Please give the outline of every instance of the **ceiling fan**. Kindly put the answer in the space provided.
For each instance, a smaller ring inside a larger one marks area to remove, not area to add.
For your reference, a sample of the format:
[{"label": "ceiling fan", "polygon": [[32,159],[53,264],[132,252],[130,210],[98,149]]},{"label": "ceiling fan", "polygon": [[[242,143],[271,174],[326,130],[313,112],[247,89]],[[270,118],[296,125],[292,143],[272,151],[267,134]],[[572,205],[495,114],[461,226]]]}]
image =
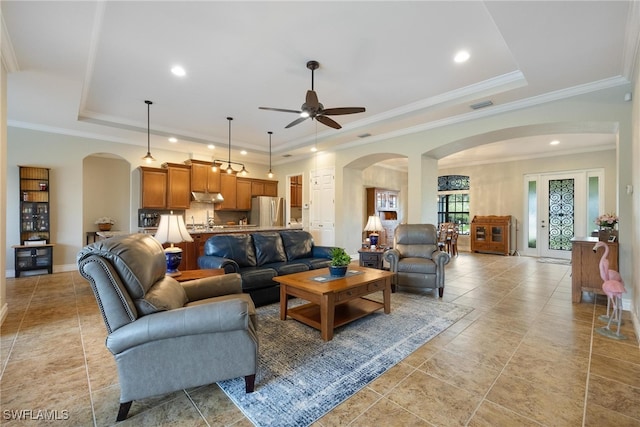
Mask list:
[{"label": "ceiling fan", "polygon": [[300,115],[300,117],[287,125],[285,128],[289,128],[298,124],[309,118],[316,119],[327,126],[336,129],[340,129],[341,125],[327,116],[336,115],[343,115],[365,112],[365,107],[350,107],[332,108],[324,109],[323,105],[319,103],[317,95],[314,89],[314,72],[319,66],[319,62],[312,60],[307,62],[306,67],[311,70],[312,74],[311,83],[311,90],[307,90],[305,102],[299,110],[286,109],[266,107],[258,107],[260,109],[283,112],[295,113]]}]

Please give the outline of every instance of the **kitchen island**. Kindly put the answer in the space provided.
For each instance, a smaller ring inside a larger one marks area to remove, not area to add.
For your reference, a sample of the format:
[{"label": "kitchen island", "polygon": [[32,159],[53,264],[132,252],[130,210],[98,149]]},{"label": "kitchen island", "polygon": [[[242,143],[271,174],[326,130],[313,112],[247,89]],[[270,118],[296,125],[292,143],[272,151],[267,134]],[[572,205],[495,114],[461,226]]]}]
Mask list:
[{"label": "kitchen island", "polygon": [[[204,245],[207,239],[214,235],[223,234],[248,234],[256,232],[303,229],[301,225],[289,226],[275,226],[259,227],[255,225],[224,225],[211,227],[197,226],[186,226],[194,242],[184,242],[173,245],[182,248],[183,252],[182,261],[178,268],[180,270],[193,270],[198,269],[197,260],[199,256],[204,255]],[[158,228],[150,227],[138,228],[138,233],[154,234]],[[169,243],[163,246],[168,247]]]}]

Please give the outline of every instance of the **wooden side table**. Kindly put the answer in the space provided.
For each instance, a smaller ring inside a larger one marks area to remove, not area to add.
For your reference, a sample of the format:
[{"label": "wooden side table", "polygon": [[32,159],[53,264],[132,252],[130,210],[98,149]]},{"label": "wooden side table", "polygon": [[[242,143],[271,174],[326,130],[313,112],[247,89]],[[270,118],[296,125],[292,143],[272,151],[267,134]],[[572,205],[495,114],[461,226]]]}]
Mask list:
[{"label": "wooden side table", "polygon": [[359,256],[359,266],[379,269],[383,269],[383,259],[384,249],[377,249],[375,250],[365,249],[358,250]]},{"label": "wooden side table", "polygon": [[173,278],[179,282],[181,282],[199,279],[220,275],[224,275],[224,269],[198,269],[196,270],[189,270],[179,271],[182,273],[178,276],[173,276]]},{"label": "wooden side table", "polygon": [[[582,291],[604,294],[602,287],[603,282],[599,270],[599,262],[603,254],[603,249],[599,250],[597,253],[593,252],[593,247],[598,241],[598,237],[575,237],[571,239],[572,245],[572,257],[571,262],[572,272],[571,276],[572,282],[572,303],[581,303]],[[607,242],[610,251],[608,259],[610,269],[618,271],[618,242]]]}]

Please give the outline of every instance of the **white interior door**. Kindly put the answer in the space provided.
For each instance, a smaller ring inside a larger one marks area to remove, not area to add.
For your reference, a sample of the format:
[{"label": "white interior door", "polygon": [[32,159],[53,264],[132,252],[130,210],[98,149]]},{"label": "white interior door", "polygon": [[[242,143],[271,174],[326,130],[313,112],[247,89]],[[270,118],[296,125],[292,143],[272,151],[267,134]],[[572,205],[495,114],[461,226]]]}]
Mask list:
[{"label": "white interior door", "polygon": [[310,214],[309,230],[313,237],[316,245],[331,246],[335,245],[335,177],[333,168],[313,170],[310,175],[310,204],[309,208]]}]

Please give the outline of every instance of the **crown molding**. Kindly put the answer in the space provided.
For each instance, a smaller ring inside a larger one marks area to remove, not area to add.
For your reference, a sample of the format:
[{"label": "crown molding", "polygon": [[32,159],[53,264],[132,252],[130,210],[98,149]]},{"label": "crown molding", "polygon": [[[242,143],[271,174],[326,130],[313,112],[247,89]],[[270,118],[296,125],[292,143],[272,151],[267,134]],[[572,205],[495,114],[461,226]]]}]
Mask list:
[{"label": "crown molding", "polygon": [[17,59],[5,22],[1,9],[0,10],[0,54],[2,61],[3,65],[9,73],[21,71]]}]

